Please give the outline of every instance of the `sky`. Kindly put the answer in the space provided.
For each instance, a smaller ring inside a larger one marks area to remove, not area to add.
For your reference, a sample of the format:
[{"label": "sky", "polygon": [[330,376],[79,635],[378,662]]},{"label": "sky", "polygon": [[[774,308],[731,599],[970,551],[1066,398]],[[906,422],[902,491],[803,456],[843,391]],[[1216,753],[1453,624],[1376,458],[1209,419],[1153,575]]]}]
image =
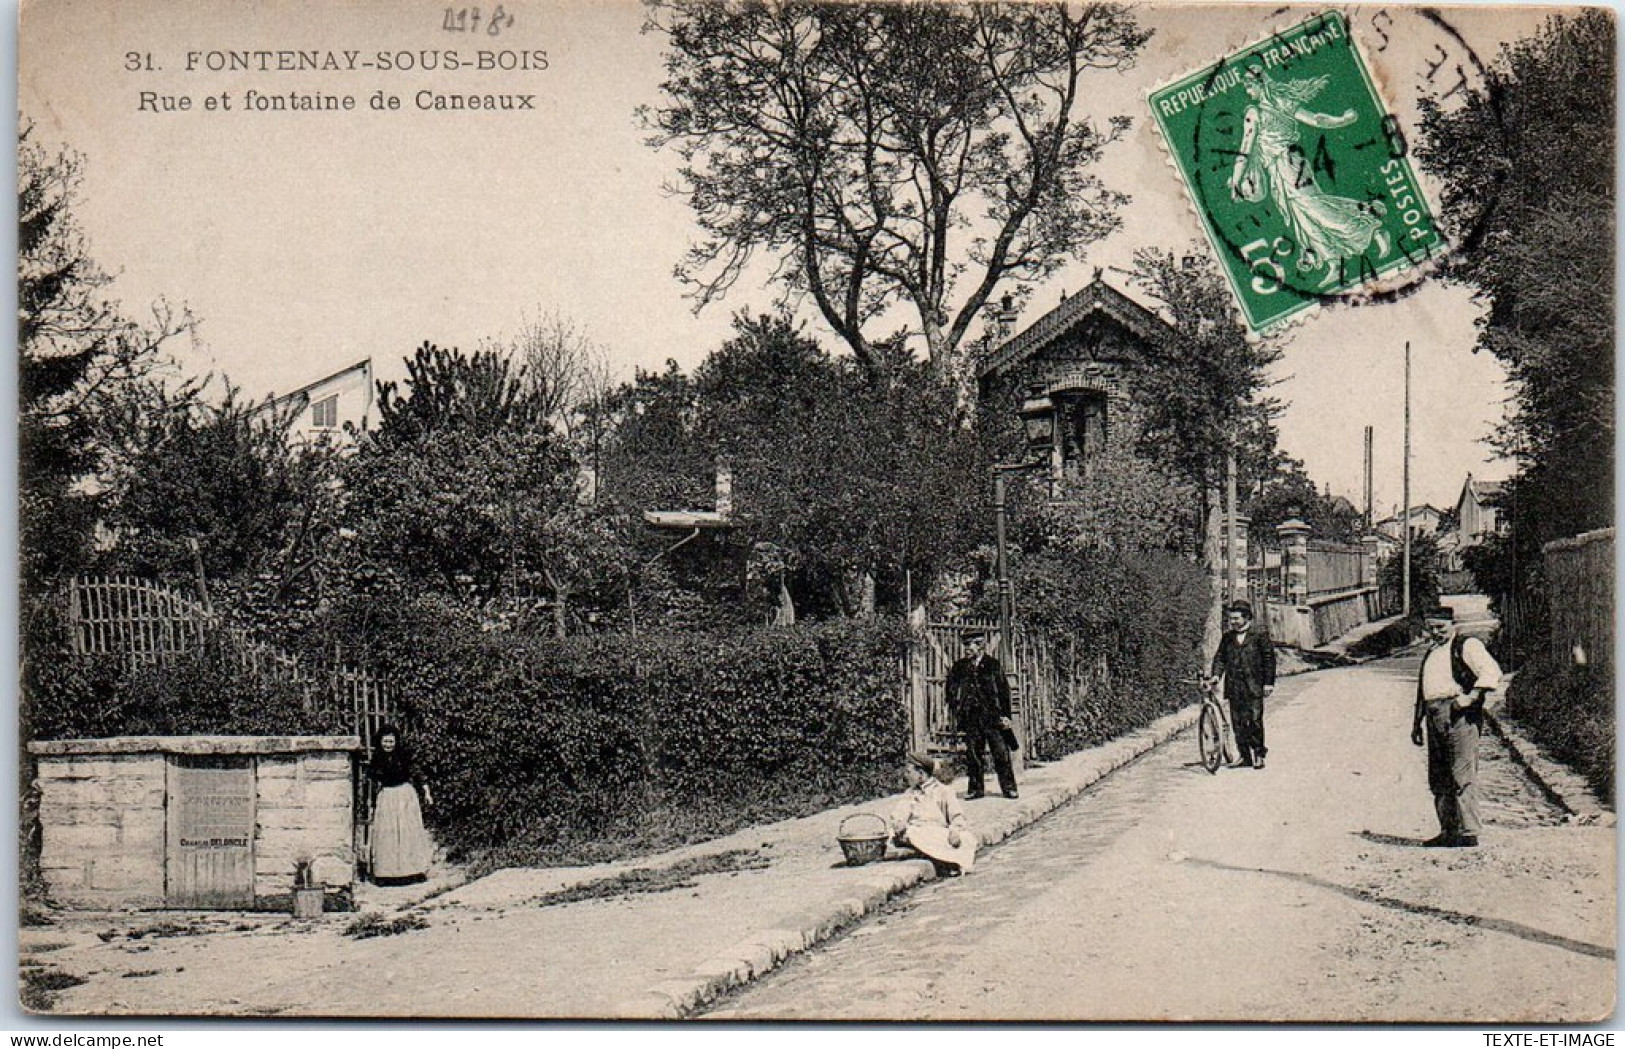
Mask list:
[{"label": "sky", "polygon": [[[34,0],[22,7],[18,104],[42,142],[71,146],[87,160],[80,216],[95,258],[117,276],[115,292],[133,313],[159,297],[187,305],[201,321],[197,343],[176,350],[183,370],[224,374],[253,396],[290,390],[368,356],[383,379],[402,375],[401,360],[424,340],[471,349],[556,309],[606,347],[620,376],[673,359],[690,368],[728,337],[732,312],[769,310],[778,295],[765,264],[750,270],[726,300],[696,315],[672,271],[696,233],[686,201],[673,191],[678,158],[650,147],[637,110],[660,103],[661,37],[641,31],[644,9],[633,0],[522,0],[500,6],[511,20],[469,32],[445,28],[446,5],[419,0],[256,0],[252,3],[179,4],[165,0]],[[1453,505],[1466,473],[1497,478],[1512,472],[1485,445],[1507,394],[1498,363],[1472,351],[1479,308],[1467,290],[1431,281],[1402,302],[1327,309],[1287,335],[1273,393],[1290,405],[1279,422],[1283,447],[1320,480],[1359,504],[1363,487],[1363,427],[1375,427],[1376,504],[1380,515],[1400,503],[1404,343],[1413,350],[1413,502]],[[1127,112],[1136,125],[1099,166],[1106,184],[1133,194],[1120,229],[1035,290],[1017,327],[1024,327],[1102,270],[1119,287],[1138,247],[1185,248],[1202,233],[1148,117],[1146,92],[1319,9],[1145,4],[1137,14],[1156,33],[1132,71],[1094,73],[1082,109],[1098,119]],[[1501,42],[1532,32],[1544,13],[1510,6],[1445,9],[1455,38],[1405,8],[1346,9],[1385,98],[1408,129],[1428,71],[1490,62]],[[419,110],[419,92],[531,95],[533,110],[486,113]],[[245,112],[248,90],[267,96],[316,93],[355,98],[352,112]],[[338,70],[277,70],[281,50],[335,52]],[[229,52],[251,52],[249,70],[212,70]],[[834,348],[838,341],[809,313],[808,329]],[[481,72],[480,52],[517,68]],[[448,71],[444,52],[456,50],[462,69]]]}]

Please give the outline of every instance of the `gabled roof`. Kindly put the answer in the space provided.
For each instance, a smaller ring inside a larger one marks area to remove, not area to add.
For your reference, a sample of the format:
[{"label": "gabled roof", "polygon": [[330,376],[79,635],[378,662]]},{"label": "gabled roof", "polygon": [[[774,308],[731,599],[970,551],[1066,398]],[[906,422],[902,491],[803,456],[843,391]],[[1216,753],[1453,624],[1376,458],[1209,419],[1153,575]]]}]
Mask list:
[{"label": "gabled roof", "polygon": [[272,403],[276,406],[282,406],[303,398],[307,399],[311,391],[344,377],[354,372],[361,372],[371,375],[371,358],[367,357],[335,372],[307,384],[286,394],[276,397]]},{"label": "gabled roof", "polygon": [[1036,321],[992,350],[977,366],[977,378],[982,379],[1015,366],[1035,355],[1093,315],[1103,315],[1117,322],[1137,336],[1155,345],[1165,345],[1172,339],[1173,329],[1167,322],[1123,292],[1108,284],[1097,269],[1095,278],[1085,289],[1068,298]]},{"label": "gabled roof", "polygon": [[[1429,513],[1442,517],[1444,512],[1430,504],[1419,504],[1411,507],[1405,517],[1410,518],[1424,516]],[[1401,514],[1393,514],[1377,522],[1377,526],[1384,524],[1401,522]]]}]

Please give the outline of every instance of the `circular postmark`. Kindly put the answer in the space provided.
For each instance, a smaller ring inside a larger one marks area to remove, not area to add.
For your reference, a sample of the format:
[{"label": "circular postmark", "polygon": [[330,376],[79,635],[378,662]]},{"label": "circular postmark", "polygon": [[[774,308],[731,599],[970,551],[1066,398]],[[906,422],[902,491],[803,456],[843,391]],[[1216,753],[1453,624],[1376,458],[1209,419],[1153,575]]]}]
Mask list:
[{"label": "circular postmark", "polygon": [[[1496,126],[1500,125],[1486,66],[1449,19],[1435,9],[1363,9],[1323,12],[1276,31],[1157,93],[1152,100],[1192,197],[1254,329],[1262,331],[1320,302],[1389,301],[1411,295],[1444,259],[1478,242],[1505,171],[1490,174],[1493,182],[1473,215],[1452,214],[1443,222],[1428,202],[1405,128],[1414,124],[1425,97],[1446,108],[1454,97],[1486,92]],[[1389,104],[1390,96],[1404,103],[1401,111]]]}]

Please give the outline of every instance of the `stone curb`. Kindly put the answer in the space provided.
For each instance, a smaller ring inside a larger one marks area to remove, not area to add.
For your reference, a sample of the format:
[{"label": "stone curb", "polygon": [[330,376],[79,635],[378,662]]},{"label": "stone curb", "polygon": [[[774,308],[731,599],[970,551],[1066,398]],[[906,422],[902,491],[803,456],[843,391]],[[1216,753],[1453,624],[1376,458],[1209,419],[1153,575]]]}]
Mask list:
[{"label": "stone curb", "polygon": [[1503,717],[1504,697],[1498,691],[1485,706],[1485,719],[1492,731],[1506,744],[1514,759],[1531,777],[1552,802],[1569,813],[1572,822],[1609,827],[1616,826],[1616,814],[1603,805],[1582,777],[1569,768],[1547,757],[1538,745],[1525,737]]},{"label": "stone curb", "polygon": [[[665,1020],[686,1018],[728,991],[746,985],[786,961],[791,955],[811,948],[884,905],[890,899],[935,878],[933,867],[924,860],[897,862],[855,879],[847,896],[819,902],[780,921],[778,926],[749,936],[698,965],[689,977],[667,980],[622,1003],[610,1013],[615,1017]],[[986,827],[980,838],[985,847],[1001,842],[1050,813],[1105,777],[1183,732],[1198,720],[1201,705],[1197,703],[1159,719],[1142,729],[1051,763],[1062,767],[1061,782],[1041,789],[1022,805]]]}]

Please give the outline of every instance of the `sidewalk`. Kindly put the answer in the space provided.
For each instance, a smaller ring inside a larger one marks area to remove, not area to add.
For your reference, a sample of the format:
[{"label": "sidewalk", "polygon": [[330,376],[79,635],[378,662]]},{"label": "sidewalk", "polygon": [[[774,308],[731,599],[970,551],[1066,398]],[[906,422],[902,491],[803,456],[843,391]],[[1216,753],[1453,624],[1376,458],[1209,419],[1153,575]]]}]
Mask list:
[{"label": "sidewalk", "polygon": [[[23,930],[25,955],[51,940],[50,963],[92,979],[59,995],[55,1011],[117,1014],[649,1018],[678,1018],[780,964],[789,955],[815,945],[898,894],[936,877],[928,861],[898,858],[848,868],[835,836],[841,819],[859,811],[889,812],[892,797],[767,825],[642,859],[580,868],[506,869],[425,899],[434,887],[363,888],[360,903],[382,918],[419,918],[425,927],[365,940],[343,936],[354,915],[331,914],[313,922],[220,915],[128,915],[92,917],[72,933],[65,925]],[[985,846],[998,843],[1190,725],[1200,709],[1194,705],[1119,739],[1024,772],[1019,801],[993,796],[967,803],[969,819]],[[568,906],[541,906],[538,897],[630,873],[618,886],[597,886]],[[676,872],[663,886],[658,872]]]},{"label": "sidewalk", "polygon": [[[23,929],[22,950],[90,981],[59,994],[56,1011],[112,1014],[628,1018],[678,1018],[692,1013],[732,988],[748,982],[935,875],[928,861],[896,858],[855,868],[846,866],[835,835],[842,818],[859,811],[887,812],[892,798],[743,830],[730,836],[641,859],[582,868],[506,869],[458,887],[365,888],[358,897],[367,912],[385,919],[405,918],[410,926],[399,934],[359,940],[342,934],[355,917],[337,913],[309,923],[271,916],[153,914],[75,917],[56,926]],[[1119,739],[1024,772],[1019,801],[993,796],[966,804],[970,820],[986,846],[1000,842],[1192,724],[1199,708],[1194,705]],[[1613,820],[1579,784],[1520,740],[1514,748],[1578,822]],[[574,887],[582,896],[566,906],[545,905],[539,897]],[[1289,695],[1314,681],[1310,676],[1284,680],[1279,693]],[[1195,743],[1188,736],[1172,746],[1188,749],[1195,762]]]}]

